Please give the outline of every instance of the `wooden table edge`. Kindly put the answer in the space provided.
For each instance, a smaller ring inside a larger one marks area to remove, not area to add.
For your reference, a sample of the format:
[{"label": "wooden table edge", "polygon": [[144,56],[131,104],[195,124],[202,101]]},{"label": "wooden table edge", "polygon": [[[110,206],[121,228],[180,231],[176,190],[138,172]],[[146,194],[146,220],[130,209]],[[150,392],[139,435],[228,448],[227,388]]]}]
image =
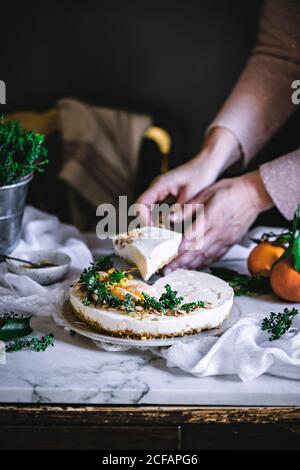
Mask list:
[{"label": "wooden table edge", "polygon": [[14,425],[24,425],[35,422],[39,424],[66,424],[70,423],[80,425],[129,424],[133,425],[146,424],[165,425],[202,424],[222,423],[226,424],[235,423],[271,424],[278,423],[300,423],[300,406],[255,406],[251,407],[239,406],[171,406],[159,405],[151,406],[129,405],[65,405],[53,404],[49,405],[39,404],[0,404],[0,426],[11,423],[13,418]]}]

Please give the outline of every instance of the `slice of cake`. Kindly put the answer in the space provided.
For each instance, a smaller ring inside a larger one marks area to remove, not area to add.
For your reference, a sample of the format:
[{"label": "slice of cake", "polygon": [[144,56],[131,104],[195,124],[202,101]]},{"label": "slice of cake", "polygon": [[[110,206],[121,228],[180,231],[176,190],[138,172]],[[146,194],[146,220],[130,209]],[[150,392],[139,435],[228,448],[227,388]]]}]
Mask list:
[{"label": "slice of cake", "polygon": [[141,276],[144,280],[148,280],[156,271],[162,268],[177,256],[182,237],[180,233],[161,228],[149,226],[133,230],[114,237],[113,242],[114,248],[116,252],[121,258],[125,259],[131,264],[135,265],[139,269]]}]

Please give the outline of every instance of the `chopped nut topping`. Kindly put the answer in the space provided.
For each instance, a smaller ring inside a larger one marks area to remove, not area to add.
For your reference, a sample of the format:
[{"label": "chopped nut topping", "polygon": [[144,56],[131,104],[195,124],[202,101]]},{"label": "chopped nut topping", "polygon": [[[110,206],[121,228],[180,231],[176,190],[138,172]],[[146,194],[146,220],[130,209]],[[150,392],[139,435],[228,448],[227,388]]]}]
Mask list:
[{"label": "chopped nut topping", "polygon": [[133,240],[141,236],[142,234],[141,230],[139,229],[135,229],[130,231],[119,235],[115,238],[114,243],[122,248],[124,248],[126,244],[130,244],[134,241]]}]

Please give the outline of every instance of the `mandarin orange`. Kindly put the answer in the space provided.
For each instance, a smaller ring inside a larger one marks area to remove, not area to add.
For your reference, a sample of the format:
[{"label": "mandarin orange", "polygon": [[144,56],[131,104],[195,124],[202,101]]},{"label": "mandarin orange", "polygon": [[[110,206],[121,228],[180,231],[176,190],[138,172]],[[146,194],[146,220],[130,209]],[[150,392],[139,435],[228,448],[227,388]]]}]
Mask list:
[{"label": "mandarin orange", "polygon": [[285,251],[284,247],[279,245],[275,245],[269,242],[261,242],[250,252],[247,263],[249,272],[253,275],[263,275],[268,276],[270,273],[273,265],[282,255]]},{"label": "mandarin orange", "polygon": [[270,279],[270,283],[273,290],[278,296],[285,300],[293,302],[300,302],[300,273],[294,269],[291,259],[282,259],[275,264],[271,272]]}]

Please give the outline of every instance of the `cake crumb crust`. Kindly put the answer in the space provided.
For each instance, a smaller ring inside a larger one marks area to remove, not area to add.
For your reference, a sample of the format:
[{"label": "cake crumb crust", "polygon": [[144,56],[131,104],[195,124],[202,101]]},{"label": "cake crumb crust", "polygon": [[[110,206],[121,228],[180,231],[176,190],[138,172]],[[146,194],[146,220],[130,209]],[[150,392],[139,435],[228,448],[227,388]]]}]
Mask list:
[{"label": "cake crumb crust", "polygon": [[173,334],[160,334],[138,333],[134,331],[128,329],[116,331],[116,330],[113,331],[102,327],[100,322],[97,322],[85,316],[82,312],[75,309],[70,303],[71,312],[73,313],[76,318],[82,321],[86,324],[91,327],[98,332],[105,335],[126,339],[134,339],[138,340],[151,339],[163,339],[175,337],[191,336],[204,331],[211,329],[212,327],[209,323],[203,327],[199,329],[192,329]]}]

